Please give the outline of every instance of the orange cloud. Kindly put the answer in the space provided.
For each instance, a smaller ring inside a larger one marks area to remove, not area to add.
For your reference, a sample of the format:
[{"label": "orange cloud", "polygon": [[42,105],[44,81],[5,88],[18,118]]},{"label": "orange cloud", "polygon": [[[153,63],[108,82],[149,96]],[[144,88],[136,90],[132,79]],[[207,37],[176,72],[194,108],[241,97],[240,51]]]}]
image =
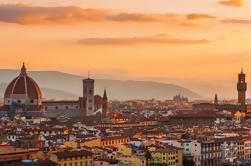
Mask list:
[{"label": "orange cloud", "polygon": [[221,21],[224,23],[230,23],[243,24],[251,24],[251,20],[247,20],[237,19],[225,19]]},{"label": "orange cloud", "polygon": [[196,13],[193,13],[189,14],[185,17],[189,20],[193,20],[206,19],[210,19],[215,18],[217,17],[207,14],[200,14]]},{"label": "orange cloud", "polygon": [[240,7],[244,6],[244,1],[242,0],[227,0],[218,2],[220,4],[225,6]]},{"label": "orange cloud", "polygon": [[147,36],[138,37],[126,38],[88,38],[81,40],[78,41],[79,44],[86,45],[120,45],[139,44],[199,44],[208,43],[211,41],[205,40],[200,40],[186,39],[172,38],[165,34],[157,34],[159,35]]},{"label": "orange cloud", "polygon": [[62,23],[70,23],[88,21],[98,21],[103,20],[106,13],[108,13],[108,10],[94,9],[84,9],[77,7],[72,6],[64,7],[34,7],[29,5],[23,4],[17,4],[15,5],[0,5],[0,21],[8,22],[12,23],[23,24],[27,25],[28,24],[41,24]]},{"label": "orange cloud", "polygon": [[[58,7],[41,7],[33,6],[25,4],[2,4],[0,7],[0,21],[6,22],[26,25],[39,24],[68,24],[72,23],[95,22],[101,21],[124,22],[160,22],[177,23],[179,24],[187,19],[183,15],[169,13],[167,14],[157,14],[135,13],[117,12],[107,9],[85,9],[78,7],[74,6]],[[205,14],[191,14],[186,17],[191,20],[195,19],[210,18],[214,18],[213,16]]]}]

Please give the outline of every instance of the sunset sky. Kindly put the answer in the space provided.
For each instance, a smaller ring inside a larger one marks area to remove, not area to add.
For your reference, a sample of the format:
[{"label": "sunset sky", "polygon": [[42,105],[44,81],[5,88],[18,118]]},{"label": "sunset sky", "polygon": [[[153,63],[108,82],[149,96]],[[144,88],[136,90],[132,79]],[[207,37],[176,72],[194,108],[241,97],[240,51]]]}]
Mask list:
[{"label": "sunset sky", "polygon": [[[221,96],[225,98],[231,98],[236,89],[237,73],[243,68],[247,75],[247,81],[251,83],[251,0],[140,0],[18,0],[0,0],[0,64],[1,68],[15,69],[20,67],[22,62],[25,62],[29,70],[55,70],[75,74],[86,75],[89,69],[93,77],[98,78],[146,80],[177,84],[191,89],[205,96],[209,96],[217,92]],[[247,93],[250,98],[251,93]]]}]

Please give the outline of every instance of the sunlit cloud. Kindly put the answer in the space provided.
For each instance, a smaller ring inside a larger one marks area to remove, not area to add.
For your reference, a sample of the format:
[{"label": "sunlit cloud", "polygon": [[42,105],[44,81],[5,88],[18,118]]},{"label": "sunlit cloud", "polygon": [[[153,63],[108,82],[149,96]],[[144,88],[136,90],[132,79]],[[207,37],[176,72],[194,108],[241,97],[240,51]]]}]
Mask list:
[{"label": "sunlit cloud", "polygon": [[230,23],[243,24],[251,24],[251,20],[237,19],[225,19],[221,21],[224,23]]},{"label": "sunlit cloud", "polygon": [[215,18],[217,17],[207,14],[200,14],[196,13],[193,13],[189,14],[186,16],[188,20],[193,20],[206,19],[210,19]]},{"label": "sunlit cloud", "polygon": [[240,7],[244,6],[244,1],[242,0],[225,0],[218,2],[218,3],[225,6]]},{"label": "sunlit cloud", "polygon": [[25,25],[34,25],[39,24],[37,25],[58,24],[69,24],[89,22],[99,22],[103,21],[120,22],[162,22],[176,24],[174,23],[180,24],[187,20],[194,20],[216,18],[208,14],[193,13],[188,15],[184,15],[173,13],[159,14],[137,13],[118,12],[108,9],[96,9],[88,8],[86,9],[75,6],[47,7],[40,7],[34,6],[27,4],[2,4],[0,7],[0,21],[4,22],[20,24]]},{"label": "sunlit cloud", "polygon": [[169,36],[165,34],[157,34],[159,35],[147,36],[138,37],[126,38],[89,38],[83,39],[78,41],[79,44],[86,45],[121,45],[140,44],[203,44],[211,42],[209,40],[201,39],[202,40],[186,39],[174,38]]}]

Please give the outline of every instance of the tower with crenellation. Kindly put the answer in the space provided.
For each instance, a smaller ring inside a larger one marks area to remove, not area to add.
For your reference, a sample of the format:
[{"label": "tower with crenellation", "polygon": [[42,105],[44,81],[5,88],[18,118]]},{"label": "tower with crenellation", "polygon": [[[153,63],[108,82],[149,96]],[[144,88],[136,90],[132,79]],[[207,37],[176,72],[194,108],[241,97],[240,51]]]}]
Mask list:
[{"label": "tower with crenellation", "polygon": [[237,85],[238,95],[238,104],[243,105],[247,104],[246,103],[246,96],[247,84],[245,80],[246,76],[242,69],[240,73],[238,75],[238,81]]}]

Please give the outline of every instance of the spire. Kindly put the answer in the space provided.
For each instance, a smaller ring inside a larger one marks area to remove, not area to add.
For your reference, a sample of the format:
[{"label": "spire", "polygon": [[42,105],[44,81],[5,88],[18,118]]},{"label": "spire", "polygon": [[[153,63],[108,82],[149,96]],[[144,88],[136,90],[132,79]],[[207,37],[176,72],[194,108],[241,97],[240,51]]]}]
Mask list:
[{"label": "spire", "polygon": [[214,105],[215,103],[217,105],[218,104],[218,100],[217,93],[215,95]]},{"label": "spire", "polygon": [[90,71],[88,71],[88,79],[90,79]]},{"label": "spire", "polygon": [[22,66],[20,75],[26,75],[27,73],[26,72],[26,68],[24,63],[23,62],[23,66]]},{"label": "spire", "polygon": [[104,89],[103,99],[107,100],[107,96],[106,89]]},{"label": "spire", "polygon": [[243,68],[242,66],[241,73],[242,75],[243,73]]}]

